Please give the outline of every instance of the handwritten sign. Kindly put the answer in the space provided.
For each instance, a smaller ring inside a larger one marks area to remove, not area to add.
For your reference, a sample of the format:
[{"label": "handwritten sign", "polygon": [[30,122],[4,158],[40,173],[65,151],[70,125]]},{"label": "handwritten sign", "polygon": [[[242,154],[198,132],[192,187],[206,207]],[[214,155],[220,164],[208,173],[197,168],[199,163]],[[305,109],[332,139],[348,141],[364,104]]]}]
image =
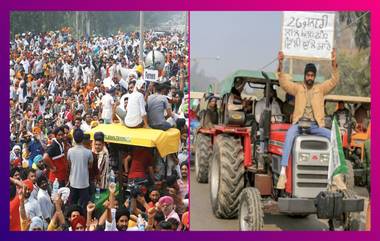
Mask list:
[{"label": "handwritten sign", "polygon": [[154,70],[146,69],[144,71],[144,80],[146,81],[157,82],[158,78],[159,80],[159,75],[158,70]]},{"label": "handwritten sign", "polygon": [[286,11],[283,16],[282,33],[282,50],[286,56],[289,56],[305,58],[310,58],[331,59],[331,52],[333,48],[335,15],[331,13],[307,12],[290,12]]}]

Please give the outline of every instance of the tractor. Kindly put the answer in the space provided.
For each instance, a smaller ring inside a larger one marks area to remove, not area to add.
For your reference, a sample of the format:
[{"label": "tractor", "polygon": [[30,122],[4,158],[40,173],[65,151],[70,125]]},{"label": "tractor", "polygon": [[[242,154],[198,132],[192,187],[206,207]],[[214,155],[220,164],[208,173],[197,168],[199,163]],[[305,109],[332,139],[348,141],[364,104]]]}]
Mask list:
[{"label": "tractor", "polygon": [[[264,222],[264,212],[285,214],[304,217],[310,214],[316,214],[319,219],[328,219],[330,230],[342,229],[347,230],[354,230],[359,229],[359,214],[364,208],[364,199],[359,199],[350,189],[344,190],[337,190],[329,187],[328,170],[330,154],[330,140],[323,137],[307,134],[307,120],[302,134],[295,139],[286,173],[288,179],[284,191],[275,188],[280,172],[280,161],[287,131],[292,124],[284,122],[285,118],[275,118],[278,114],[272,114],[270,99],[265,98],[265,108],[259,110],[256,106],[258,102],[257,98],[245,98],[243,94],[251,92],[256,96],[264,95],[269,97],[270,89],[278,87],[279,83],[276,73],[267,73],[259,71],[238,70],[224,80],[222,86],[219,124],[210,129],[199,128],[197,135],[196,153],[198,162],[206,163],[210,190],[210,196],[213,212],[216,217],[229,219],[238,217],[240,230],[249,231],[263,230]],[[257,122],[256,114],[260,116]]]},{"label": "tractor", "polygon": [[[325,98],[325,105],[331,109],[335,110],[334,113],[328,113],[328,118],[335,116],[339,123],[341,132],[345,157],[349,161],[347,165],[352,166],[353,176],[355,178],[349,181],[350,185],[367,186],[368,190],[370,189],[370,154],[369,156],[370,134],[370,102],[371,102],[369,97],[333,95],[327,95]],[[361,110],[364,117],[359,115],[358,114]],[[362,107],[366,105],[366,109]],[[328,106],[332,104],[334,106]]]},{"label": "tractor", "polygon": [[217,106],[220,105],[220,101],[218,96],[217,96],[212,93],[203,93],[202,97],[200,100],[198,113],[197,113],[199,120],[199,126],[196,131],[196,135],[194,143],[195,149],[194,147],[195,153],[195,174],[196,178],[199,183],[208,183],[208,174],[209,164],[213,153],[212,150],[212,135],[214,134],[214,130],[213,125],[205,120],[206,111],[208,104],[209,97],[213,96],[218,99]]}]

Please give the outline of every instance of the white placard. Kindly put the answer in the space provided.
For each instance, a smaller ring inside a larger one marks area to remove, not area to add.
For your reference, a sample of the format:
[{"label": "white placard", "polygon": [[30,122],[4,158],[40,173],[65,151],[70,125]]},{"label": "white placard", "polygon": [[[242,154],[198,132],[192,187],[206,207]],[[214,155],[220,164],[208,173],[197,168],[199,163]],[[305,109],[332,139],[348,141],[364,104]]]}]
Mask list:
[{"label": "white placard", "polygon": [[282,34],[282,39],[281,48],[285,56],[299,57],[304,58],[310,58],[331,59],[331,53],[333,48],[334,32],[335,14],[331,13],[309,12],[301,12],[287,11],[283,13]]},{"label": "white placard", "polygon": [[146,81],[157,82],[157,81],[159,78],[158,70],[145,69],[144,72],[144,80]]}]

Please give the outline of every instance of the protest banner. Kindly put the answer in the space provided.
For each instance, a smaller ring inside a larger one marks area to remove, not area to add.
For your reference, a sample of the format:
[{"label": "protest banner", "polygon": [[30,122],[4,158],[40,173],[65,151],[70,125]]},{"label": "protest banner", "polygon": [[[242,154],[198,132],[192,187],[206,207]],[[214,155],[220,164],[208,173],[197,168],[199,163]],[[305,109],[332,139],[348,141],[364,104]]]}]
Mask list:
[{"label": "protest banner", "polygon": [[145,69],[144,72],[144,80],[147,81],[153,82],[157,82],[158,78],[159,80],[159,75],[158,70]]},{"label": "protest banner", "polygon": [[331,52],[333,48],[335,15],[332,13],[304,12],[290,12],[286,11],[283,15],[281,48],[285,56],[296,58],[306,58],[327,59],[331,59]]}]

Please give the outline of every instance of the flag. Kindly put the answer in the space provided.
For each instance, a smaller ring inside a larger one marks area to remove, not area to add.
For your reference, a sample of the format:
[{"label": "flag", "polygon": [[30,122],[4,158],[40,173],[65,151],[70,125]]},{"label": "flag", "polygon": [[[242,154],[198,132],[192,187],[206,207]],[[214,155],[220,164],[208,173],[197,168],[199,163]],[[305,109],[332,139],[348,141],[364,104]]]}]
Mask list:
[{"label": "flag", "polygon": [[328,179],[331,184],[333,177],[339,174],[346,174],[349,172],[348,171],[342,145],[342,140],[339,127],[335,117],[334,117],[332,125],[331,135],[330,139],[331,147],[331,151],[328,170]]}]

